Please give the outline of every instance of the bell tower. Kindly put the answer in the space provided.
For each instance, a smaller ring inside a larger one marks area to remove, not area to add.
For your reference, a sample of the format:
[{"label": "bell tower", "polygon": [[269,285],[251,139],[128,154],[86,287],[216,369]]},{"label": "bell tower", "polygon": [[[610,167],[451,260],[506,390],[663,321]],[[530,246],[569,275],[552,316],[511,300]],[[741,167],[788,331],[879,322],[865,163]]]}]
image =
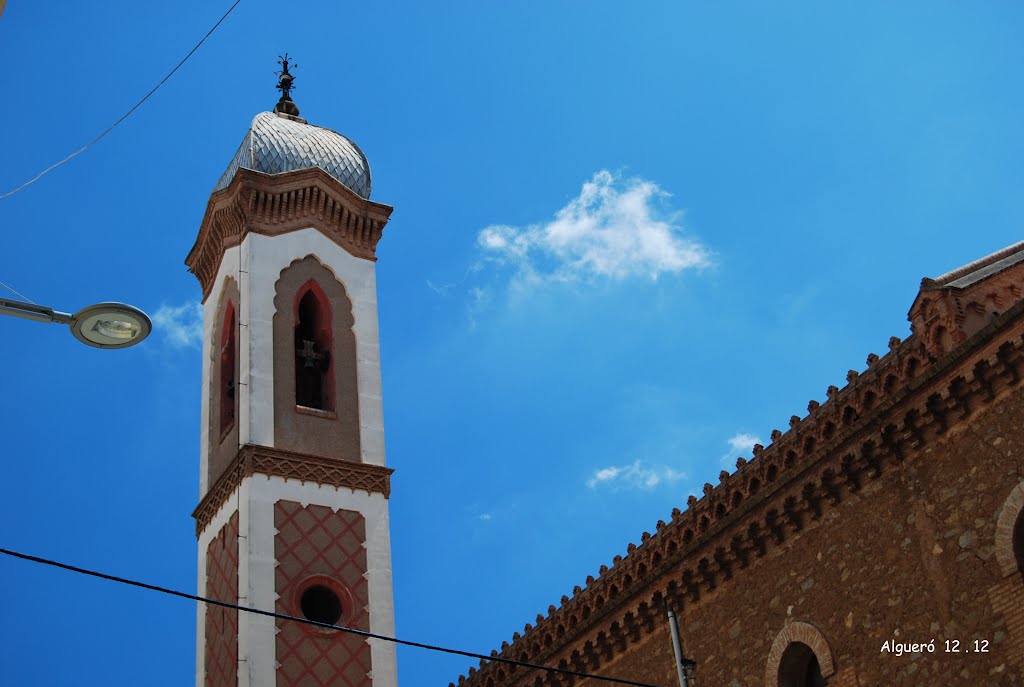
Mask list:
[{"label": "bell tower", "polygon": [[[337,132],[307,123],[290,97],[293,80],[287,55],[281,61],[280,100],[272,112],[258,113],[210,197],[199,234],[185,262],[201,283],[204,304],[200,500],[194,512],[199,550],[197,593],[220,600],[391,636],[394,628],[388,507],[391,471],[385,464],[374,251],[393,208],[369,200],[371,183],[368,161],[355,143]],[[200,604],[197,619],[197,687],[294,687],[312,685],[347,687],[394,687],[397,681],[394,645],[346,633]]]}]

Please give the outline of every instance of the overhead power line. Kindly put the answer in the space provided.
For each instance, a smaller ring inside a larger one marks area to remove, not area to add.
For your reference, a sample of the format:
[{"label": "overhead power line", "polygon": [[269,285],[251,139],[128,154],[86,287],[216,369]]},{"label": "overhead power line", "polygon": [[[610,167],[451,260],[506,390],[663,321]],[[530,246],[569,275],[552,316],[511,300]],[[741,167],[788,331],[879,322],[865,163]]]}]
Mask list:
[{"label": "overhead power line", "polygon": [[35,304],[36,303],[0,280],[0,286],[10,291],[26,301],[30,303]]},{"label": "overhead power line", "polygon": [[396,644],[496,662],[549,672],[637,687],[657,687],[656,685],[623,679],[592,674],[560,668],[544,666],[497,656],[490,656],[391,637],[351,628],[314,621],[304,618],[241,606],[227,602],[200,596],[80,567],[11,550],[0,547],[0,553],[13,557],[119,583],[133,586],[208,604],[259,615],[281,619],[348,633],[370,639],[376,639],[391,642]]},{"label": "overhead power line", "polygon": [[66,163],[95,144],[126,119],[158,90],[198,49],[230,14],[242,0],[236,0],[233,5],[229,8],[206,34],[164,78],[158,83],[139,101],[119,119],[83,147],[43,170],[34,177],[16,188],[0,195],[0,199],[6,198],[13,195],[32,184],[54,169]]}]

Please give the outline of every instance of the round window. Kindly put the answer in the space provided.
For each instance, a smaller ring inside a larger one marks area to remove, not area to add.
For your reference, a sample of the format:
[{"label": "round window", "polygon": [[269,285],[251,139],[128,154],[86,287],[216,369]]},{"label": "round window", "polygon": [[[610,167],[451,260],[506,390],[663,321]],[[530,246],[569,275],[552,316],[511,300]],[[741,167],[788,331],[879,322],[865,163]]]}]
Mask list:
[{"label": "round window", "polygon": [[337,625],[343,614],[344,610],[341,600],[336,592],[323,584],[312,584],[304,589],[300,597],[300,607],[303,615],[306,619],[316,622],[332,625]]}]

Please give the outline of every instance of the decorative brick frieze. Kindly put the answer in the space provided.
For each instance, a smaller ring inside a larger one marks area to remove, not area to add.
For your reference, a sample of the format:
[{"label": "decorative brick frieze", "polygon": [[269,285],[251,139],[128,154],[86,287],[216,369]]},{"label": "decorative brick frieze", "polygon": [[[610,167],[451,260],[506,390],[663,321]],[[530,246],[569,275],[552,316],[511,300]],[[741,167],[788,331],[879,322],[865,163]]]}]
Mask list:
[{"label": "decorative brick frieze", "polygon": [[[616,556],[610,569],[602,565],[601,574],[548,610],[491,655],[556,666],[586,666],[593,671],[655,631],[667,602],[679,612],[717,594],[738,573],[809,526],[822,521],[851,494],[858,493],[895,466],[921,458],[937,440],[964,431],[970,418],[1018,388],[1024,359],[1024,302],[1018,302],[937,360],[926,351],[918,337],[891,340],[887,356],[869,356],[867,371],[849,375],[846,388],[829,390],[827,402],[810,404],[808,417],[794,417],[788,432],[772,432],[773,445],[754,448],[752,461],[739,460],[737,472],[721,474],[719,485],[705,485],[703,499],[691,498],[687,511],[674,510],[669,523],[660,523],[653,535],[644,532],[639,546],[629,544],[626,557]],[[457,682],[463,687],[542,684],[538,672],[485,662]],[[856,684],[856,675],[846,666],[837,666],[847,684]]]},{"label": "decorative brick frieze", "polygon": [[197,536],[202,532],[229,497],[239,486],[245,477],[257,474],[280,477],[381,494],[387,499],[390,495],[390,479],[393,469],[373,465],[317,456],[253,445],[242,446],[229,466],[200,502],[192,514],[195,519]]},{"label": "decorative brick frieze", "polygon": [[248,232],[272,236],[309,227],[315,228],[354,256],[375,261],[375,249],[393,208],[360,197],[321,169],[313,167],[272,175],[240,168],[230,185],[211,196],[197,239],[185,262],[200,282],[204,300],[209,296],[224,252],[227,248],[240,244]]},{"label": "decorative brick frieze", "polygon": [[242,450],[240,450],[212,487],[207,492],[192,514],[196,521],[196,534],[197,538],[208,525],[216,514],[238,487],[245,476],[252,473],[247,471],[248,467]]}]

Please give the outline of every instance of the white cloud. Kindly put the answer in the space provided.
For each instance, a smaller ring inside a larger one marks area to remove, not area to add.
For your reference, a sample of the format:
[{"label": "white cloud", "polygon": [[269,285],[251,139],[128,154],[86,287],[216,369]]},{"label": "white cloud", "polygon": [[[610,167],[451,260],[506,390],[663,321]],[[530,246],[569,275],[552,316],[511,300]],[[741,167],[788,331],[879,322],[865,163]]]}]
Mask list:
[{"label": "white cloud", "polygon": [[581,193],[556,213],[554,219],[546,223],[519,227],[495,225],[483,229],[478,236],[478,244],[488,258],[513,265],[521,278],[529,282],[548,279],[563,280],[598,277],[620,280],[637,276],[655,279],[661,274],[706,267],[712,263],[709,251],[695,240],[685,237],[679,223],[680,212],[664,212],[662,207],[669,195],[653,182],[638,178],[625,179],[602,169],[583,185]]},{"label": "white cloud", "polygon": [[203,312],[201,303],[189,303],[178,306],[161,306],[154,315],[153,319],[155,331],[159,332],[172,346],[178,348],[197,347],[202,343],[203,327]]},{"label": "white cloud", "polygon": [[483,513],[478,516],[479,520],[485,521],[489,521],[493,519],[493,517],[491,513]]},{"label": "white cloud", "polygon": [[740,432],[726,440],[730,448],[721,458],[721,462],[722,466],[728,469],[734,468],[736,459],[739,454],[746,454],[749,456],[755,444],[763,443],[761,439],[754,435]]},{"label": "white cloud", "polygon": [[646,467],[638,460],[631,464],[624,466],[612,466],[596,470],[586,483],[589,488],[594,489],[601,485],[632,488],[651,489],[664,482],[674,482],[686,477],[685,473],[680,472],[668,467]]},{"label": "white cloud", "polygon": [[761,439],[757,436],[745,433],[738,433],[726,441],[734,451],[749,452],[755,444],[761,443]]}]

